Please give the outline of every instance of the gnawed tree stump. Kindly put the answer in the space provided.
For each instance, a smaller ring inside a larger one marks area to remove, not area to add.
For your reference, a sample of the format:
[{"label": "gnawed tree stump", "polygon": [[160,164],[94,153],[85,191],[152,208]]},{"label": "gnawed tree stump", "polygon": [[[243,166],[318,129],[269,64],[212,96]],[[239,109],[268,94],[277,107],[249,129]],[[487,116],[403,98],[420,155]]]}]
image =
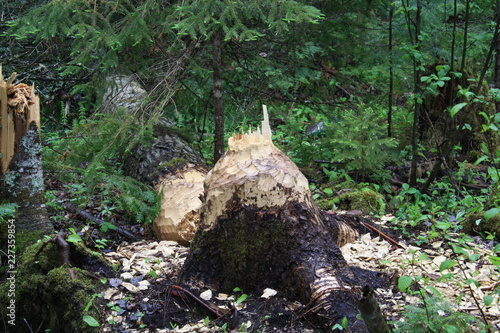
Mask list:
[{"label": "gnawed tree stump", "polygon": [[0,197],[4,197],[7,201],[18,204],[16,223],[16,228],[20,231],[39,231],[45,233],[53,232],[53,227],[48,217],[45,205],[42,159],[42,148],[39,131],[40,125],[40,118],[39,99],[35,92],[34,86],[29,86],[21,83],[16,85],[12,84],[15,78],[15,73],[5,83],[0,67],[0,151],[2,155],[0,171]]},{"label": "gnawed tree stump", "polygon": [[266,111],[261,129],[247,134],[236,134],[229,139],[228,150],[208,174],[205,183],[205,202],[199,227],[191,244],[190,251],[179,278],[188,283],[201,283],[221,292],[230,292],[235,286],[247,291],[261,292],[265,287],[284,291],[288,297],[300,299],[306,306],[305,313],[313,314],[327,329],[347,317],[349,328],[352,332],[368,332],[367,325],[357,317],[361,292],[355,277],[334,240],[352,238],[347,234],[354,232],[350,227],[333,229],[325,224],[321,212],[313,201],[307,180],[292,161],[272,144]]},{"label": "gnawed tree stump", "polygon": [[200,218],[200,212],[203,202],[201,201],[204,190],[204,181],[207,172],[205,168],[190,163],[186,163],[183,167],[168,175],[160,178],[156,186],[157,191],[162,193],[161,211],[153,223],[153,228],[158,238],[164,240],[173,240],[183,245],[188,245],[197,229]]}]

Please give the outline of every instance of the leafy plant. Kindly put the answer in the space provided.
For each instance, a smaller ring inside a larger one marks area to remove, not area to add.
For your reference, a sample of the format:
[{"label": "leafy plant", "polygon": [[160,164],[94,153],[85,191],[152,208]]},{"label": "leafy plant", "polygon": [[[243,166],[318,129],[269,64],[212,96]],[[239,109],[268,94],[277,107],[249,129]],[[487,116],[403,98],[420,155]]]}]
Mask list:
[{"label": "leafy plant", "polygon": [[0,222],[4,222],[9,218],[11,218],[15,216],[17,208],[18,207],[17,204],[11,203],[7,203],[5,204],[0,204]]},{"label": "leafy plant", "polygon": [[445,333],[460,332],[475,332],[470,326],[470,321],[474,322],[476,319],[468,314],[455,311],[450,304],[444,298],[433,295],[425,295],[421,303],[407,306],[403,313],[404,321],[393,322],[396,327],[395,332],[409,332],[416,333],[441,332]]},{"label": "leafy plant", "polygon": [[74,228],[69,228],[69,230],[71,233],[67,238],[66,240],[69,242],[76,243],[82,242],[83,240],[76,232]]}]

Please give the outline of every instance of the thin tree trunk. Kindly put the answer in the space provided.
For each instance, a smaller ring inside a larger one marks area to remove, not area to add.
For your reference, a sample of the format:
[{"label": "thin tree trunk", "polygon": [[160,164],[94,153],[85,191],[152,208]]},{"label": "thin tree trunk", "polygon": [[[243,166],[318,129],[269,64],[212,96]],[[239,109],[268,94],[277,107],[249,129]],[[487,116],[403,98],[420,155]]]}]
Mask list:
[{"label": "thin tree trunk", "polygon": [[[414,57],[413,59],[414,73],[414,93],[417,98],[415,102],[414,114],[412,132],[412,160],[410,178],[410,185],[415,187],[417,176],[417,167],[419,154],[418,153],[419,120],[421,111],[421,104],[418,100],[418,96],[420,95],[420,77],[421,79],[420,61]],[[415,37],[414,41],[416,49],[415,53],[420,51],[419,38],[421,32],[421,17],[422,5],[421,0],[417,0],[417,9],[416,16],[413,22],[415,30]],[[406,15],[409,15],[408,11]]]},{"label": "thin tree trunk", "polygon": [[470,2],[471,1],[467,0],[466,3],[465,21],[464,32],[464,37],[462,53],[462,59],[461,64],[460,71],[463,72],[465,68],[465,64],[467,51],[468,32],[469,20],[469,16]]},{"label": "thin tree trunk", "polygon": [[393,91],[394,86],[393,69],[393,20],[394,8],[392,4],[393,3],[389,3],[390,8],[389,17],[389,43],[388,47],[389,51],[389,89],[388,112],[388,127],[387,129],[389,138],[392,137],[392,120],[394,92]]},{"label": "thin tree trunk", "polygon": [[[456,41],[457,9],[457,0],[454,0],[453,5],[453,21],[452,38],[451,47],[450,68],[450,72],[453,72],[455,67],[455,47]],[[455,97],[454,94],[450,93],[449,95],[448,93],[448,105],[450,105],[451,106]],[[451,79],[449,85],[450,89],[453,89],[454,85],[455,77],[454,75],[451,75]]]},{"label": "thin tree trunk", "polygon": [[221,29],[219,29],[214,32],[212,43],[213,41],[213,81],[214,87],[213,91],[214,103],[214,121],[215,125],[214,142],[214,163],[217,162],[224,152],[224,113],[222,95],[222,74],[221,69],[222,57],[221,42],[222,44],[223,33]]},{"label": "thin tree trunk", "polygon": [[[494,42],[495,44],[495,66],[494,70],[495,74],[495,88],[500,89],[500,36],[497,36],[497,37]],[[495,102],[496,110],[497,113],[500,113],[500,101],[496,100]],[[500,1],[497,0],[496,5],[497,16],[500,11]]]}]

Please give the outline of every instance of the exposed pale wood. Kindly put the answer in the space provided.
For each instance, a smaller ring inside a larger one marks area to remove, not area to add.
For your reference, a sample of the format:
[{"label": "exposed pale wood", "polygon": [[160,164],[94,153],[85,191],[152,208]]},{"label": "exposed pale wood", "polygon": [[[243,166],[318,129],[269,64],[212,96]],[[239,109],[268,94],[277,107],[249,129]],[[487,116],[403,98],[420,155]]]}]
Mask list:
[{"label": "exposed pale wood", "polygon": [[0,133],[0,146],[2,155],[1,162],[1,170],[3,175],[7,171],[8,165],[14,154],[14,123],[12,115],[8,111],[8,107],[7,84],[4,80],[4,77],[2,73],[2,68],[0,65],[0,120],[1,124]]},{"label": "exposed pale wood", "polygon": [[287,201],[306,202],[309,207],[318,216],[317,223],[321,223],[320,214],[316,206],[312,204],[313,200],[309,187],[308,181],[292,161],[273,144],[271,137],[271,131],[266,107],[264,105],[264,119],[262,123],[262,132],[259,128],[246,134],[234,134],[228,141],[228,150],[214,167],[207,175],[206,179],[207,189],[203,223],[205,229],[212,227],[215,223],[217,218],[225,213],[229,201],[236,195],[243,205],[255,205],[260,208],[265,207],[281,206]]},{"label": "exposed pale wood", "polygon": [[0,152],[2,153],[1,166],[1,173],[5,174],[21,140],[28,131],[33,120],[36,124],[37,128],[40,128],[40,119],[39,98],[35,93],[35,89],[34,85],[30,87],[25,84],[12,85],[17,73],[13,73],[9,79],[5,82],[0,65],[0,122],[1,126],[0,131]]},{"label": "exposed pale wood", "polygon": [[162,240],[174,240],[181,244],[187,245],[191,241],[198,226],[200,215],[200,209],[203,203],[202,198],[204,190],[204,183],[206,172],[204,168],[188,163],[182,168],[176,171],[175,174],[170,174],[161,178],[158,183],[157,190],[162,193],[161,211],[153,223],[154,230],[158,238]]}]

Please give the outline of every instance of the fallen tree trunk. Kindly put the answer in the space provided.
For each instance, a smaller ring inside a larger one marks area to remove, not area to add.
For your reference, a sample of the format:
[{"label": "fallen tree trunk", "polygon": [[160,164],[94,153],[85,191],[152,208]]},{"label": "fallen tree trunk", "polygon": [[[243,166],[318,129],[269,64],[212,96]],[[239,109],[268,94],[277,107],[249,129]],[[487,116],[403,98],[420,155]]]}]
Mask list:
[{"label": "fallen tree trunk", "polygon": [[[197,227],[199,219],[199,209],[202,203],[199,198],[203,193],[203,181],[207,171],[204,160],[182,137],[179,130],[167,118],[161,118],[154,127],[151,140],[142,140],[133,147],[124,164],[126,173],[145,184],[153,186],[156,191],[162,194],[160,212],[153,222],[153,229],[159,240],[172,240],[184,245],[188,245],[192,238]],[[126,110],[137,119],[150,118],[149,113],[144,105],[144,100],[148,98],[148,92],[144,89],[136,76],[114,75],[107,78],[108,85],[103,97],[104,112],[115,112],[120,109]]]},{"label": "fallen tree trunk", "polygon": [[347,318],[349,330],[353,332],[368,332],[366,323],[358,318],[361,295],[359,283],[344,259],[335,240],[352,238],[348,235],[354,230],[337,228],[335,232],[325,224],[321,212],[313,201],[307,180],[290,159],[272,144],[266,110],[261,130],[244,134],[237,134],[229,139],[229,149],[208,174],[205,181],[205,202],[199,227],[191,244],[190,251],[180,275],[181,279],[188,283],[201,283],[219,291],[230,292],[235,286],[247,291],[259,292],[266,288],[281,290],[290,298],[300,299],[304,306],[304,315],[313,315],[327,330]]}]

